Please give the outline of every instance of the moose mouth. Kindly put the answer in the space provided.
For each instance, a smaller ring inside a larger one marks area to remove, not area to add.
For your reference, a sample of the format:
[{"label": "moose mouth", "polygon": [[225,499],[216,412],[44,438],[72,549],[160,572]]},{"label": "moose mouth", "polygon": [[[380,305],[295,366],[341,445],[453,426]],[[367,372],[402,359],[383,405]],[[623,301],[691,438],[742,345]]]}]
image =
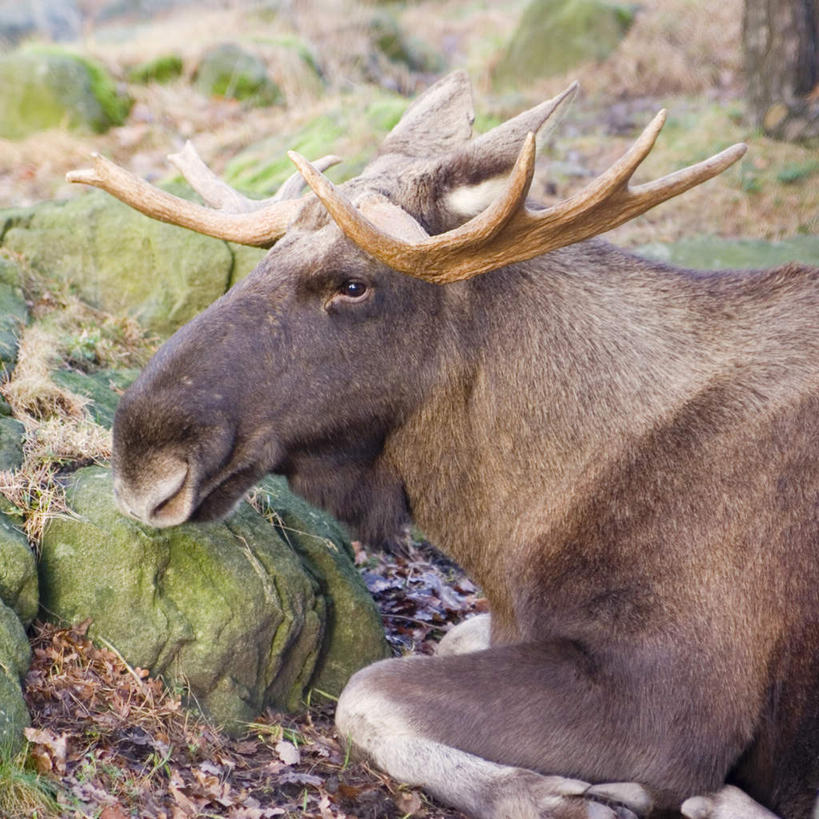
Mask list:
[{"label": "moose mouth", "polygon": [[255,466],[246,466],[227,475],[214,484],[212,482],[201,495],[197,504],[187,519],[192,521],[201,522],[213,521],[223,519],[238,505],[245,493],[266,474],[268,470]]},{"label": "moose mouth", "polygon": [[121,511],[132,518],[156,528],[166,528],[190,521],[214,521],[226,517],[240,501],[247,490],[266,474],[267,470],[259,465],[245,463],[222,471],[210,480],[204,482],[199,479],[194,468],[184,461],[176,458],[160,458],[152,471],[155,476],[145,489],[130,485],[115,473],[114,492],[117,503]]}]

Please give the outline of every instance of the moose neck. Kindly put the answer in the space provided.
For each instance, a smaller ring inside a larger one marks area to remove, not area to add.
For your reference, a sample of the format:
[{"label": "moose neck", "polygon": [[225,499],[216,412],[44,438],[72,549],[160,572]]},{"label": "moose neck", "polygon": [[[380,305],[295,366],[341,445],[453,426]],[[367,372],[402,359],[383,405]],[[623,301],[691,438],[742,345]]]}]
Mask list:
[{"label": "moose neck", "polygon": [[453,323],[462,334],[440,389],[389,439],[385,454],[404,482],[414,518],[426,536],[450,554],[482,585],[497,620],[514,628],[513,602],[507,597],[507,579],[529,562],[532,548],[558,550],[564,545],[557,536],[550,544],[548,537],[584,498],[582,493],[636,441],[676,413],[705,387],[724,363],[731,347],[714,318],[707,278],[637,260],[600,241],[592,241],[477,278],[451,291],[455,311],[469,311]]}]

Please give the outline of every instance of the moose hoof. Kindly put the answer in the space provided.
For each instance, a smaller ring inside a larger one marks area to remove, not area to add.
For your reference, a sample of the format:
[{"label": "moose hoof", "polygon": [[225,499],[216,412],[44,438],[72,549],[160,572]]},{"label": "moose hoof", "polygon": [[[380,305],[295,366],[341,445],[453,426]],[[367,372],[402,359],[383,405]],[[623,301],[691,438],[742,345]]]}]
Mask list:
[{"label": "moose hoof", "polygon": [[532,817],[554,819],[638,819],[648,815],[652,806],[651,796],[637,783],[616,783],[591,786],[582,781],[556,776],[544,776],[529,771],[517,770],[508,782],[507,798],[502,797],[497,801],[492,815],[498,817]]},{"label": "moose hoof", "polygon": [[757,803],[741,790],[733,786],[725,786],[720,791],[710,794],[691,797],[684,802],[681,808],[682,814],[689,819],[777,819],[776,815]]}]

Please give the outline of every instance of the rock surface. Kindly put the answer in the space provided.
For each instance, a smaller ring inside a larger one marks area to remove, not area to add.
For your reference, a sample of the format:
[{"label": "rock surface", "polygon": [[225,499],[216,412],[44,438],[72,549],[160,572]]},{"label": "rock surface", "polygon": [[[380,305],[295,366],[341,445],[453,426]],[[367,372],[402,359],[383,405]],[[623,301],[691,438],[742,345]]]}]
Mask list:
[{"label": "rock surface", "polygon": [[16,43],[23,38],[35,33],[56,40],[69,40],[77,37],[81,30],[81,13],[75,0],[0,0],[0,42]]},{"label": "rock surface", "polygon": [[103,67],[90,59],[54,49],[37,48],[16,51],[0,57],[0,138],[18,139],[42,130],[67,124],[70,128],[98,132],[123,123],[131,107],[131,99],[120,93],[114,82]]},{"label": "rock surface", "polygon": [[[56,618],[76,622],[92,618],[91,636],[110,641],[130,663],[163,675],[169,683],[187,684],[192,699],[217,721],[233,727],[256,716],[266,705],[295,709],[311,685],[336,695],[348,676],[361,666],[386,655],[380,619],[349,558],[349,545],[336,527],[317,512],[307,512],[279,486],[265,496],[266,509],[281,509],[280,518],[296,524],[286,529],[274,526],[245,503],[225,523],[189,524],[166,530],[152,530],[118,514],[113,503],[110,472],[97,466],[75,472],[67,496],[75,515],[52,521],[43,538],[40,570],[42,606]],[[350,616],[354,616],[355,634],[351,634]]]},{"label": "rock surface", "polygon": [[504,55],[493,72],[494,82],[499,88],[523,88],[534,78],[561,74],[585,62],[603,60],[613,52],[627,32],[634,18],[634,7],[605,0],[531,0],[525,11]]},{"label": "rock surface", "polygon": [[10,373],[16,362],[19,335],[22,329],[28,322],[29,317],[28,308],[21,287],[21,271],[18,264],[10,259],[0,256],[0,373]]},{"label": "rock surface", "polygon": [[224,293],[231,279],[234,260],[227,243],[145,217],[105,193],[95,191],[64,203],[46,203],[8,217],[12,223],[3,236],[3,246],[22,255],[38,271],[67,281],[84,300],[109,312],[135,317],[148,328],[161,335],[168,335]]},{"label": "rock surface", "polygon": [[4,498],[0,496],[0,601],[12,609],[25,626],[29,625],[37,614],[39,605],[37,567],[35,557],[22,530],[22,517],[16,513],[16,509]]},{"label": "rock surface", "polygon": [[204,95],[223,97],[245,101],[249,104],[263,106],[276,104],[281,101],[281,91],[268,75],[267,67],[263,60],[234,43],[227,43],[216,46],[205,53],[196,70],[193,85]]},{"label": "rock surface", "polygon": [[22,694],[21,681],[28,668],[30,660],[30,647],[23,627],[15,612],[0,601],[0,749],[15,752],[23,745],[23,729],[29,725],[30,719]]},{"label": "rock surface", "polygon": [[160,83],[165,83],[173,81],[182,75],[184,67],[182,58],[174,54],[167,54],[144,62],[134,66],[128,71],[128,78],[130,82],[145,84],[153,82]]},{"label": "rock surface", "polygon": [[711,236],[700,236],[683,239],[671,244],[653,243],[634,249],[638,254],[671,264],[697,269],[759,269],[777,266],[796,261],[819,266],[819,236],[802,236],[780,241],[770,241],[755,239],[727,239]]},{"label": "rock surface", "polygon": [[113,425],[114,414],[119,400],[120,391],[124,390],[135,380],[139,373],[137,369],[102,369],[90,374],[73,370],[59,369],[52,372],[51,377],[56,384],[75,394],[91,399],[85,408],[92,420],[96,423],[109,428]]}]

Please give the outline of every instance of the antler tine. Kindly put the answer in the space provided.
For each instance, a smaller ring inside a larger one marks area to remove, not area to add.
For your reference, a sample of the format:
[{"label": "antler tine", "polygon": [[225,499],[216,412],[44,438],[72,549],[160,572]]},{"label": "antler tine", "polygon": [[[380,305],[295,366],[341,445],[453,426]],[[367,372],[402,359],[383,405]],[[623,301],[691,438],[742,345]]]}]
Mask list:
[{"label": "antler tine", "polygon": [[344,233],[362,249],[399,271],[436,283],[445,283],[447,267],[461,256],[465,248],[483,246],[494,238],[521,207],[524,202],[533,178],[536,147],[534,134],[530,132],[526,137],[503,193],[484,211],[460,227],[442,234],[417,241],[401,240],[379,229],[368,219],[322,174],[309,162],[296,152],[290,151],[288,155],[313,191],[322,202]]},{"label": "antler tine", "polygon": [[[261,207],[249,212],[233,212],[211,209],[170,194],[152,185],[95,152],[93,168],[71,171],[66,176],[67,181],[86,184],[101,188],[135,209],[152,218],[180,226],[218,238],[259,247],[270,247],[283,235],[290,221],[301,206],[301,200],[289,200],[270,203],[261,203]],[[227,185],[216,179],[223,189],[217,192],[212,180],[206,179],[213,174],[206,169],[207,173],[194,172],[198,185],[208,187],[210,194],[225,201]],[[196,167],[196,161],[189,156],[182,160],[183,165]],[[196,160],[203,164],[196,154]]]},{"label": "antler tine", "polygon": [[254,210],[253,201],[244,196],[221,180],[204,162],[191,141],[187,140],[181,152],[167,155],[168,161],[178,169],[193,188],[210,207],[235,213],[242,213]]},{"label": "antler tine", "polygon": [[[290,199],[294,199],[301,195],[307,184],[302,174],[297,170],[284,182],[274,196],[266,200],[261,200],[266,203],[270,203]],[[313,161],[313,165],[318,171],[322,172],[333,166],[337,165],[342,161],[341,157],[334,155],[327,155],[317,160]]]},{"label": "antler tine", "polygon": [[647,183],[628,189],[629,200],[639,206],[642,212],[661,202],[678,195],[724,171],[742,157],[747,152],[747,144],[738,143],[694,165],[679,170]]},{"label": "antler tine", "polygon": [[[192,142],[188,140],[180,152],[168,155],[168,160],[178,169],[193,188],[209,206],[230,213],[248,213],[257,211],[275,202],[299,198],[305,186],[304,178],[297,172],[291,175],[281,186],[274,196],[259,200],[246,197],[221,179],[211,170],[201,158]],[[340,157],[333,155],[327,155],[315,161],[315,166],[322,171],[342,161]]]}]

